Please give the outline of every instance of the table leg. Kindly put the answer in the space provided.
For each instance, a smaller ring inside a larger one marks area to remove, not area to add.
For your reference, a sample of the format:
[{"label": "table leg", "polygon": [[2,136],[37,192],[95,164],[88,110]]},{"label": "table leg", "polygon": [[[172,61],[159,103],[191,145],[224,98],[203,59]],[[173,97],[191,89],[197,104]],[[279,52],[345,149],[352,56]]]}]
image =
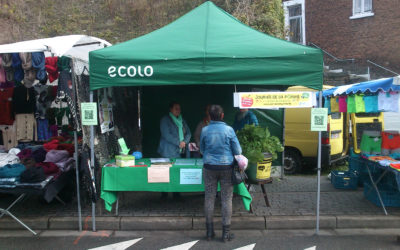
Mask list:
[{"label": "table leg", "polygon": [[249,189],[250,191],[251,184],[249,183],[247,187],[247,191],[250,192]]},{"label": "table leg", "polygon": [[67,204],[57,195],[56,194],[55,199],[61,203],[61,204],[65,206]]},{"label": "table leg", "polygon": [[117,191],[117,199],[116,204],[115,215],[118,216],[119,212],[119,195]]},{"label": "table leg", "polygon": [[379,200],[382,206],[383,212],[384,210],[385,215],[389,215],[388,214],[385,207],[380,195],[379,191],[372,177],[368,164],[366,164],[369,176],[372,184],[374,188],[377,193]]},{"label": "table leg", "polygon": [[[388,170],[385,170],[375,182],[376,186],[386,174],[387,172],[388,174]],[[367,193],[366,195],[367,195],[374,189],[370,189]]]},{"label": "table leg", "polygon": [[37,233],[30,228],[16,217],[11,213],[8,211],[4,209],[1,209],[0,207],[0,211],[2,214],[6,214],[13,218],[13,219],[23,226],[28,230],[35,235],[37,235]]},{"label": "table leg", "polygon": [[267,195],[264,185],[265,184],[260,184],[264,197],[265,201],[267,207],[270,207],[270,205]]},{"label": "table leg", "polygon": [[[5,210],[5,211],[9,211],[15,204],[26,196],[26,194],[22,194],[6,209]],[[5,213],[5,212],[0,211],[1,213],[0,218],[2,218]]]}]

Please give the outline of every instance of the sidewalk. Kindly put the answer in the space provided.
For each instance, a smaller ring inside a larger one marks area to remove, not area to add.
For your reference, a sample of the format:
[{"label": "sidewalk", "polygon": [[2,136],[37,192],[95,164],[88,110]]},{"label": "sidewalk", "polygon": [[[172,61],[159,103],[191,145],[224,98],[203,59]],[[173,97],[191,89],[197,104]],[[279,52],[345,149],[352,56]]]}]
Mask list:
[{"label": "sidewalk", "polygon": [[[253,197],[253,214],[246,211],[240,197],[234,197],[232,227],[239,229],[310,229],[315,227],[315,221],[317,181],[315,176],[289,176],[282,180],[275,179],[272,184],[265,184],[271,206],[270,208],[266,207],[260,187],[254,186]],[[199,193],[182,193],[183,201],[174,201],[171,196],[166,200],[160,200],[160,194],[148,192],[126,192],[120,194],[120,203],[118,216],[105,210],[101,199],[97,204],[97,229],[102,230],[174,230],[200,229],[204,228],[203,195]],[[387,208],[389,216],[384,216],[382,209],[367,201],[364,197],[362,188],[352,191],[334,189],[327,177],[321,177],[321,228],[333,229],[338,228],[400,228],[400,208]],[[62,229],[66,230],[77,229],[77,207],[76,202],[71,202],[64,206],[55,200],[51,204],[40,203],[36,197],[29,197],[14,207],[11,212],[36,229]],[[11,218],[5,216],[0,219],[0,229],[20,229],[21,226],[13,222]],[[90,230],[91,224],[91,204],[82,204],[82,215]],[[6,207],[14,198],[10,196],[0,194],[0,207]],[[220,204],[216,202],[216,222],[220,220]]]}]

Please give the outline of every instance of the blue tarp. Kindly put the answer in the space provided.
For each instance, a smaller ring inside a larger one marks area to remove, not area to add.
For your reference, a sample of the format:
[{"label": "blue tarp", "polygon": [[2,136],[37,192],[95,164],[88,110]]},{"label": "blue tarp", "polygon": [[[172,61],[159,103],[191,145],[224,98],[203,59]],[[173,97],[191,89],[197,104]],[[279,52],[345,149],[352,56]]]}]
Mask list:
[{"label": "blue tarp", "polygon": [[369,92],[371,93],[375,93],[378,91],[390,92],[391,91],[400,91],[400,85],[398,85],[399,77],[394,77],[392,78],[386,78],[363,82],[349,85],[345,85],[336,87],[323,91],[323,97],[327,97],[341,95],[345,94],[348,95],[352,94]]}]

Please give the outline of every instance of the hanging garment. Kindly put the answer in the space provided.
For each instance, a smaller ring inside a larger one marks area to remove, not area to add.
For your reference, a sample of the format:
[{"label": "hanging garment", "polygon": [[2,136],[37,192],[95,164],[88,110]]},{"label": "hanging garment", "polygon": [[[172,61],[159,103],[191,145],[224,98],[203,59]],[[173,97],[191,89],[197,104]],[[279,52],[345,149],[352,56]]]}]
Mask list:
[{"label": "hanging garment", "polygon": [[47,82],[47,76],[45,68],[45,57],[44,52],[33,52],[32,55],[32,66],[37,72],[36,77],[39,81],[43,81],[46,80],[44,83],[44,84]]},{"label": "hanging garment", "polygon": [[5,83],[6,81],[6,74],[2,64],[2,57],[0,57],[0,83]]},{"label": "hanging garment", "polygon": [[30,69],[28,70],[24,70],[24,76],[23,83],[26,88],[31,88],[33,85],[36,78],[36,70],[34,69]]},{"label": "hanging garment", "polygon": [[15,114],[26,113],[33,113],[36,105],[36,100],[34,90],[33,88],[29,88],[29,89],[23,86],[19,86],[14,89],[13,97],[12,99],[14,112]]},{"label": "hanging garment", "polygon": [[339,107],[338,98],[336,97],[332,97],[331,100],[331,111],[332,113],[337,112],[339,112]]},{"label": "hanging garment", "polygon": [[15,117],[16,133],[16,137],[17,141],[32,141],[37,140],[37,136],[36,129],[37,128],[36,121],[33,114],[17,114]]},{"label": "hanging garment", "polygon": [[57,66],[60,72],[64,71],[68,71],[68,73],[71,69],[70,64],[71,61],[70,58],[65,56],[62,56],[58,58]]},{"label": "hanging garment", "polygon": [[399,110],[399,103],[398,105],[399,98],[399,94],[395,92],[386,93],[384,92],[379,92],[378,97],[378,108],[380,111],[387,112],[398,112]]},{"label": "hanging garment", "polygon": [[50,108],[51,103],[52,99],[49,92],[49,86],[45,85],[40,85],[38,84],[34,86],[34,88],[36,99],[36,104],[35,117],[39,119],[45,119],[46,117],[47,109]]},{"label": "hanging garment", "polygon": [[347,112],[347,97],[345,96],[340,96],[339,99],[338,103],[339,105],[339,112]]},{"label": "hanging garment", "polygon": [[13,117],[12,108],[12,99],[14,90],[13,88],[9,88],[7,89],[0,89],[0,124],[3,125],[12,125],[14,121]]},{"label": "hanging garment", "polygon": [[21,61],[21,66],[23,70],[30,70],[32,67],[32,56],[30,52],[22,52],[18,54],[20,55],[19,56]]},{"label": "hanging garment", "polygon": [[395,153],[400,153],[400,134],[398,133],[386,132],[382,132],[382,154],[385,155],[389,155]]},{"label": "hanging garment", "polygon": [[14,80],[14,70],[12,66],[12,54],[3,54],[2,57],[2,65],[5,71],[6,75],[6,80],[10,82],[13,82]]},{"label": "hanging garment", "polygon": [[51,136],[50,137],[49,124],[47,119],[37,119],[37,133],[38,141],[45,141],[49,140]]},{"label": "hanging garment", "polygon": [[324,99],[324,108],[327,108],[328,110],[328,114],[332,113],[331,112],[331,107],[330,98],[326,97]]},{"label": "hanging garment", "polygon": [[356,111],[355,96],[353,95],[347,97],[347,112],[350,113],[356,113]]},{"label": "hanging garment", "polygon": [[2,143],[8,151],[9,150],[17,146],[16,134],[16,130],[15,125],[0,125],[0,130],[2,133],[3,141]]},{"label": "hanging garment", "polygon": [[364,98],[363,100],[364,95],[362,94],[356,94],[354,98],[355,98],[355,103],[356,113],[361,113],[365,112],[365,107]]},{"label": "hanging garment", "polygon": [[66,101],[70,110],[72,116],[74,128],[75,130],[80,131],[80,124],[78,118],[78,114],[76,106],[76,102],[72,92],[72,79],[71,74],[69,71],[63,70],[65,71],[60,72],[58,84],[57,95],[56,100],[61,101]]},{"label": "hanging garment", "polygon": [[370,113],[372,113],[379,112],[378,105],[378,96],[376,95],[368,95],[370,96],[365,96],[363,97],[365,105],[365,112]]},{"label": "hanging garment", "polygon": [[18,53],[13,53],[12,56],[12,66],[14,70],[14,79],[15,81],[20,82],[23,80],[24,76],[24,72],[22,66],[22,62],[20,58]]},{"label": "hanging garment", "polygon": [[51,83],[58,79],[59,74],[58,71],[57,63],[58,61],[58,57],[46,57],[45,60],[45,68],[48,74],[48,76],[50,83]]}]

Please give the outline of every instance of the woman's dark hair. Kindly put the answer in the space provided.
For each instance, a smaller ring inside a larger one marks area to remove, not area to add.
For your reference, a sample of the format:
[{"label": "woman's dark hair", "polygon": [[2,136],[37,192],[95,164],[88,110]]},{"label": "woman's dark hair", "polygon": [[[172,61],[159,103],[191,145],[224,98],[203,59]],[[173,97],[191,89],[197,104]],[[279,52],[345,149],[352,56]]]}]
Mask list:
[{"label": "woman's dark hair", "polygon": [[224,112],[222,107],[219,105],[211,105],[209,109],[209,113],[211,120],[216,121],[221,121],[222,119],[222,113]]},{"label": "woman's dark hair", "polygon": [[171,109],[176,105],[181,105],[176,101],[171,101],[169,104],[169,109]]}]

